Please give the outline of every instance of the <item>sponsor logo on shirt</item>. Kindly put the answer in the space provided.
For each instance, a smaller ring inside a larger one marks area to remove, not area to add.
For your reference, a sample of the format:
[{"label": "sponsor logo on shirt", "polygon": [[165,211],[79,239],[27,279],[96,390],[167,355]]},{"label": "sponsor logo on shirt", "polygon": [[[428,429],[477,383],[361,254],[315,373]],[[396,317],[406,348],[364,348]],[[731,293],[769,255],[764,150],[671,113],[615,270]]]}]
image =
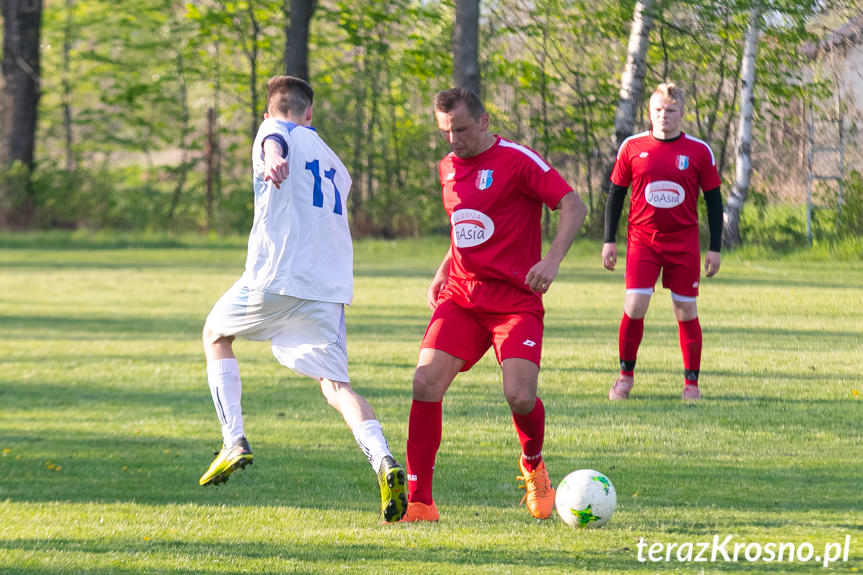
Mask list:
[{"label": "sponsor logo on shirt", "polygon": [[521,344],[523,345],[531,348],[536,346],[536,342],[532,340],[528,339],[527,339]]},{"label": "sponsor logo on shirt", "polygon": [[494,223],[487,215],[479,211],[470,209],[462,209],[454,211],[451,217],[452,233],[453,240],[456,246],[460,248],[473,247],[481,244],[488,240],[492,235],[494,231]]},{"label": "sponsor logo on shirt", "polygon": [[638,157],[641,158],[647,158],[649,154],[649,153],[645,151],[646,152],[641,152]]},{"label": "sponsor logo on shirt", "polygon": [[446,174],[445,181],[449,181],[454,179],[455,175],[455,173],[454,172],[450,172]]},{"label": "sponsor logo on shirt", "polygon": [[493,170],[479,170],[477,174],[476,185],[477,189],[482,190],[488,189],[492,185],[493,181]]},{"label": "sponsor logo on shirt", "polygon": [[685,189],[680,185],[671,181],[656,181],[648,184],[645,189],[645,199],[651,205],[657,208],[673,208],[683,203],[685,196]]},{"label": "sponsor logo on shirt", "polygon": [[677,155],[677,166],[680,171],[685,170],[689,167],[690,163],[689,161],[689,157],[685,155]]}]

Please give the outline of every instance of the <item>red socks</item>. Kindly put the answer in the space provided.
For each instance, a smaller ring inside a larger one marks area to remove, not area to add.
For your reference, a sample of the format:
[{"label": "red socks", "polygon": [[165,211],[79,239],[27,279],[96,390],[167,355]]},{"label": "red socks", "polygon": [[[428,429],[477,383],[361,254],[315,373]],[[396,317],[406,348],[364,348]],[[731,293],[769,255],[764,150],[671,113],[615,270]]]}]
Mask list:
[{"label": "red socks", "polygon": [[619,354],[621,366],[621,374],[627,376],[633,377],[635,364],[639,347],[643,337],[644,327],[644,318],[632,319],[624,312],[621,321],[619,331]]},{"label": "red socks", "polygon": [[408,498],[410,502],[419,502],[429,505],[433,503],[432,491],[433,471],[437,452],[440,446],[442,433],[442,402],[426,402],[413,399],[411,407],[406,453],[406,461],[408,485]]},{"label": "red socks", "polygon": [[686,384],[697,385],[699,372],[702,349],[702,332],[699,320],[697,317],[691,320],[683,322],[678,322],[680,347],[681,347]]},{"label": "red socks", "polygon": [[[425,503],[429,505],[433,503],[432,488],[435,459],[441,442],[442,428],[442,402],[428,402],[413,400],[411,405],[406,453],[406,460],[409,501]],[[529,471],[533,471],[542,460],[542,450],[545,428],[545,412],[543,402],[538,398],[531,413],[522,415],[513,413],[513,419],[522,448],[524,466]]]},{"label": "red socks", "polygon": [[517,431],[523,454],[522,461],[525,468],[529,471],[533,471],[542,462],[542,448],[544,440],[545,424],[545,410],[542,402],[538,396],[533,410],[527,414],[520,414],[512,413],[513,421]]}]

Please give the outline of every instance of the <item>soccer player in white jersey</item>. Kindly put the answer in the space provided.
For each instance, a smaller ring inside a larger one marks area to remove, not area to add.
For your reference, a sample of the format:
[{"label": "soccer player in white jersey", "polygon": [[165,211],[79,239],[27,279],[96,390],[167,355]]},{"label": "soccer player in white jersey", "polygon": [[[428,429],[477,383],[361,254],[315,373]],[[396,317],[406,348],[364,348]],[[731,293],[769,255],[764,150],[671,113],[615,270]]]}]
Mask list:
[{"label": "soccer player in white jersey", "polygon": [[305,80],[290,76],[275,76],[268,81],[267,112],[253,144],[254,219],[249,239],[244,275],[217,301],[204,324],[203,339],[209,384],[223,436],[223,446],[199,483],[203,486],[225,482],[233,471],[252,463],[253,455],[245,436],[241,406],[241,379],[232,344],[235,337],[271,342],[273,354],[282,365],[319,381],[323,394],[330,405],[339,411],[377,474],[381,495],[382,521],[399,521],[406,511],[405,472],[392,456],[371,406],[351,387],[348,379],[344,305],[351,303],[353,292],[353,255],[346,203],[352,180],[343,164],[312,127],[313,90]]}]

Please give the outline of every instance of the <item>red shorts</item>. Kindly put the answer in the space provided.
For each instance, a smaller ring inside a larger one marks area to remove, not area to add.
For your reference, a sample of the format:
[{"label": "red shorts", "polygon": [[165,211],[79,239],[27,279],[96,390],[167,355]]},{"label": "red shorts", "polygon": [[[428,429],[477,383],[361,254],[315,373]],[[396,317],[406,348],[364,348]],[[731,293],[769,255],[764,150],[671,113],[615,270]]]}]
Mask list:
[{"label": "red shorts", "polygon": [[655,233],[651,234],[630,229],[627,243],[626,266],[625,277],[626,289],[646,289],[654,287],[662,270],[662,286],[678,295],[697,298],[700,279],[700,254],[698,230],[694,229],[672,234]]},{"label": "red shorts", "polygon": [[438,305],[431,318],[420,347],[443,351],[465,361],[461,371],[468,371],[493,345],[498,363],[510,358],[526,359],[540,366],[544,310],[541,299],[538,295],[514,287],[503,281],[472,282],[472,281],[447,282],[438,299]]}]

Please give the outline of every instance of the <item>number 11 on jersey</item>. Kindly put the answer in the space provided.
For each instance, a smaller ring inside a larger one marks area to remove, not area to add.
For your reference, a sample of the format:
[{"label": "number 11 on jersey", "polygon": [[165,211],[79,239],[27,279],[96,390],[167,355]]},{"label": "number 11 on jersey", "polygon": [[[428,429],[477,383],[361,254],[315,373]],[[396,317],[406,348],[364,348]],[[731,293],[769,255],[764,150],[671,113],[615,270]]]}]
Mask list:
[{"label": "number 11 on jersey", "polygon": [[[323,208],[324,202],[324,198],[323,194],[319,160],[316,159],[311,161],[307,161],[305,165],[306,169],[310,171],[314,179],[313,200],[313,206]],[[341,196],[335,182],[335,176],[336,172],[334,168],[324,171],[324,176],[331,181],[335,194],[334,213],[339,215],[343,214]]]}]

